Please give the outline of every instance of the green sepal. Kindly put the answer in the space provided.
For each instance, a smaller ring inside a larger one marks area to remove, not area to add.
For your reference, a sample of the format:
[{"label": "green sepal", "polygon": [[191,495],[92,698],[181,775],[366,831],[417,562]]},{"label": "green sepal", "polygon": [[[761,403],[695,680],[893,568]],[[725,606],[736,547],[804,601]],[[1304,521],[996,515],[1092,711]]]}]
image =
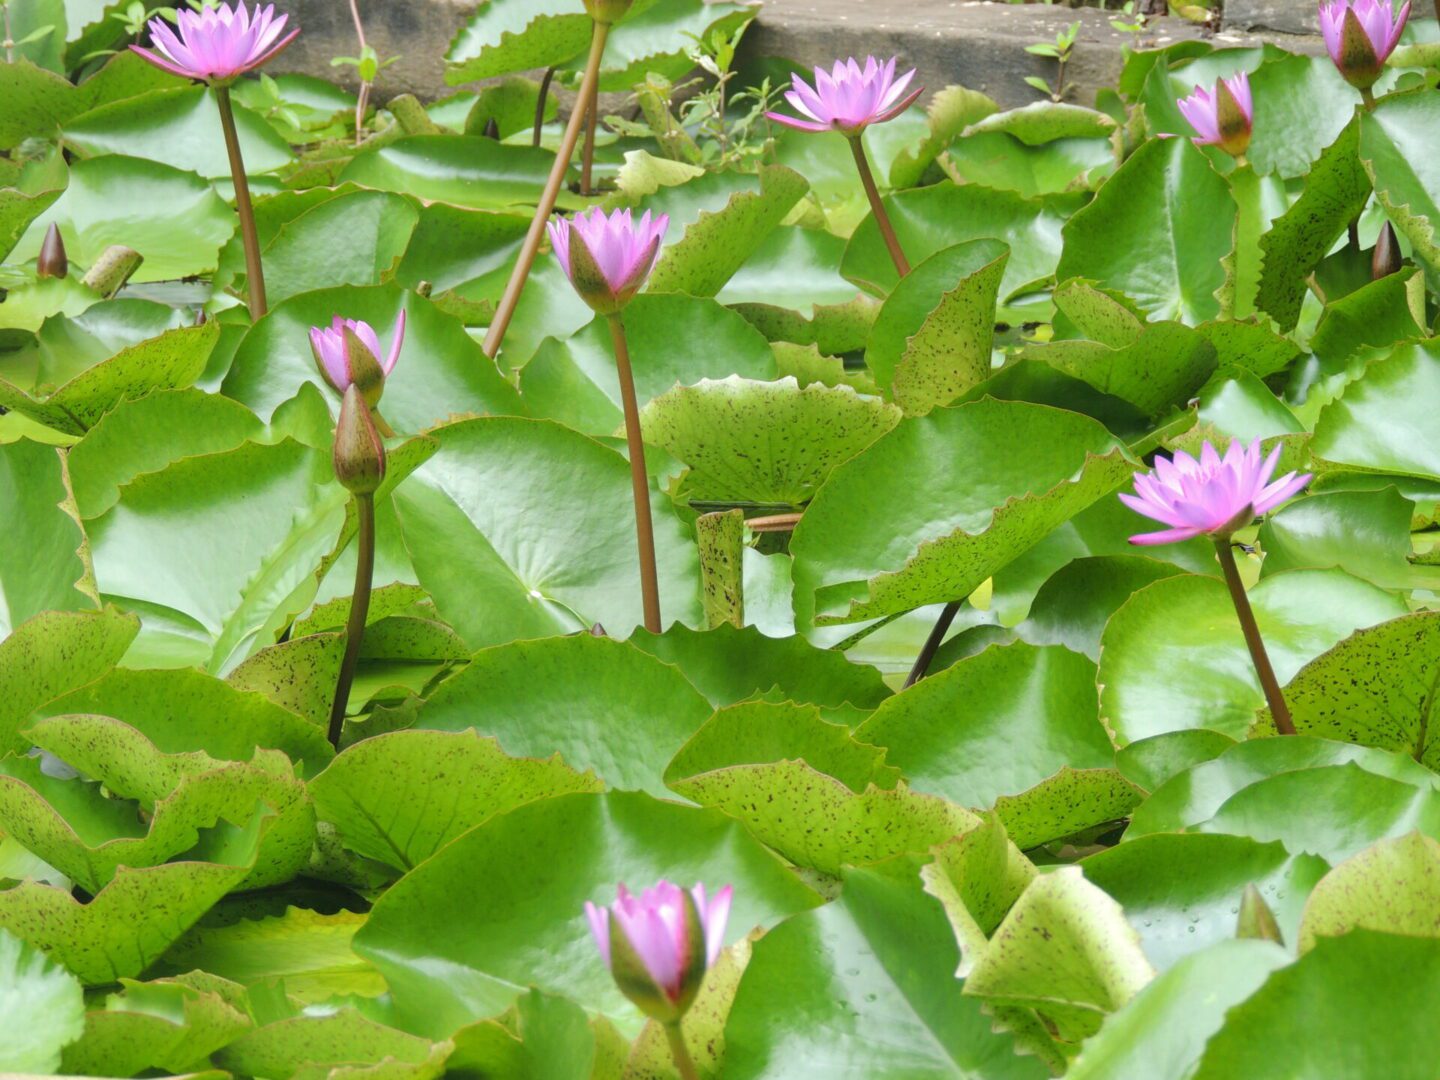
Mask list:
[{"label": "green sepal", "polygon": [[371,408],[377,407],[383,395],[385,382],[385,373],[377,357],[349,326],[343,326],[342,334],[347,364],[352,384],[359,390],[366,404]]},{"label": "green sepal", "polygon": [[1343,20],[1340,45],[1340,55],[1336,63],[1340,72],[1347,82],[1358,89],[1368,89],[1374,85],[1383,71],[1384,63],[1377,53],[1373,44],[1353,10],[1347,9]]},{"label": "green sepal", "polygon": [[1247,151],[1251,141],[1252,131],[1252,121],[1244,112],[1229,86],[1222,79],[1217,81],[1216,91],[1217,105],[1217,117],[1221,148],[1231,156],[1239,157]]},{"label": "green sepal", "polygon": [[373,494],[380,486],[386,473],[386,464],[384,446],[358,385],[353,383],[345,391],[336,430],[333,449],[333,464],[336,477],[347,490],[358,495]]},{"label": "green sepal", "polygon": [[633,0],[584,0],[585,9],[595,22],[605,24],[614,24],[624,18],[631,8]]}]

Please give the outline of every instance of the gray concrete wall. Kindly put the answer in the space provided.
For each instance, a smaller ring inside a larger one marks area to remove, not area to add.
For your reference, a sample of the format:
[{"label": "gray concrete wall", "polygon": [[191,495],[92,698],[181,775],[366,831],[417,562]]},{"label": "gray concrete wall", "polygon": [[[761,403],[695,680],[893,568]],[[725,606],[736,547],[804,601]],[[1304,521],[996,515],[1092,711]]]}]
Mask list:
[{"label": "gray concrete wall", "polygon": [[[919,69],[924,83],[933,90],[955,82],[983,91],[1008,108],[1037,100],[1041,95],[1023,82],[1026,75],[1053,76],[1054,62],[1025,53],[1024,46],[1052,38],[1072,21],[1083,25],[1067,81],[1075,88],[1072,99],[1090,105],[1098,88],[1114,83],[1129,36],[1110,27],[1111,13],[1092,8],[982,2],[978,0],[768,0],[744,46],[755,55],[783,56],[812,65],[857,53],[896,54]],[[402,91],[433,99],[454,91],[445,84],[443,55],[475,6],[475,0],[358,0],[371,44],[386,56],[399,54],[402,59],[383,73],[378,95],[381,101]],[[357,51],[353,27],[345,0],[280,0],[304,32],[274,68],[342,79],[354,69],[333,69],[329,59]],[[1307,30],[1314,16],[1312,0],[1229,0],[1232,27],[1214,38],[1217,44],[1243,45],[1277,39],[1290,48],[1312,50],[1320,47],[1314,35],[1250,34],[1240,27]],[[1140,42],[1147,48],[1205,35],[1205,31],[1182,19],[1154,18]]]}]

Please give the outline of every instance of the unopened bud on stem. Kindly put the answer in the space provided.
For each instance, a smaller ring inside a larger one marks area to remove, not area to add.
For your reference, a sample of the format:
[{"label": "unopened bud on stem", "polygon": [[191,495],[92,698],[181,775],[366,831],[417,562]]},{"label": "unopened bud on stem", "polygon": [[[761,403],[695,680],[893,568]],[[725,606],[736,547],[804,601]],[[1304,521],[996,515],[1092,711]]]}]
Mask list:
[{"label": "unopened bud on stem", "polygon": [[371,495],[378,489],[384,478],[386,466],[384,446],[364,399],[355,384],[346,389],[342,402],[334,440],[333,463],[336,477],[345,488],[356,495]]},{"label": "unopened bud on stem", "polygon": [[1372,253],[1372,280],[1377,280],[1398,272],[1402,267],[1402,258],[1397,237],[1390,222],[1386,221],[1381,229]]},{"label": "unopened bud on stem", "polygon": [[584,0],[585,9],[596,23],[614,24],[625,17],[632,5],[632,0]]},{"label": "unopened bud on stem", "polygon": [[51,222],[45,236],[37,260],[37,276],[43,278],[65,278],[68,273],[68,260],[63,240],[57,224]]}]

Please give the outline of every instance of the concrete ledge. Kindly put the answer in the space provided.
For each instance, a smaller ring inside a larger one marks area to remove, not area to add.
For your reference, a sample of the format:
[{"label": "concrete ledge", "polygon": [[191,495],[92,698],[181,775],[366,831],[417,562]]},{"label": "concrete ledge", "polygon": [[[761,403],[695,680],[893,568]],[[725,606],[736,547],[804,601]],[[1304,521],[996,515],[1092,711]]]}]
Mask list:
[{"label": "concrete ledge", "polygon": [[[1066,76],[1069,101],[1092,106],[1098,89],[1116,84],[1123,61],[1123,47],[1132,44],[1131,36],[1109,25],[1115,13],[1093,8],[1068,8],[1056,5],[989,3],[978,0],[898,0],[894,4],[869,0],[770,0],[744,46],[758,55],[784,56],[812,66],[856,53],[898,54],[906,64],[917,67],[924,85],[933,90],[955,82],[986,93],[1007,109],[1043,99],[1043,95],[1023,81],[1030,74],[1054,81],[1055,61],[1025,53],[1027,45],[1050,40],[1075,21],[1082,25]],[[1209,40],[1217,46],[1244,47],[1271,39],[1299,52],[1321,48],[1318,38],[1224,32],[1216,35],[1177,17],[1152,18],[1139,43],[1144,48],[1160,48],[1186,39]]]},{"label": "concrete ledge", "polygon": [[[1111,11],[1035,4],[987,3],[982,0],[768,0],[744,42],[748,54],[786,57],[812,66],[855,54],[899,54],[906,63],[918,67],[924,84],[933,90],[956,82],[987,93],[1005,107],[1020,106],[1043,97],[1023,81],[1027,74],[1053,78],[1054,62],[1025,52],[1025,46],[1050,39],[1072,22],[1081,22],[1080,36],[1067,75],[1071,101],[1092,105],[1097,89],[1115,84],[1130,36],[1110,27]],[[380,101],[405,91],[431,100],[455,91],[444,83],[444,53],[475,7],[475,0],[359,0],[370,43],[386,56],[399,54],[401,59],[383,72],[377,94]],[[354,70],[331,68],[330,58],[357,52],[348,5],[341,0],[291,0],[285,5],[304,32],[274,66],[275,71],[293,71],[344,81]],[[1156,17],[1140,40],[1143,48],[1156,48],[1186,39],[1208,39],[1220,46],[1246,46],[1272,40],[1299,51],[1317,51],[1321,45],[1314,35],[1256,34],[1231,30],[1215,35],[1181,19]],[[1314,7],[1308,0],[1230,0],[1231,4],[1283,7],[1297,20],[1297,6]]]}]

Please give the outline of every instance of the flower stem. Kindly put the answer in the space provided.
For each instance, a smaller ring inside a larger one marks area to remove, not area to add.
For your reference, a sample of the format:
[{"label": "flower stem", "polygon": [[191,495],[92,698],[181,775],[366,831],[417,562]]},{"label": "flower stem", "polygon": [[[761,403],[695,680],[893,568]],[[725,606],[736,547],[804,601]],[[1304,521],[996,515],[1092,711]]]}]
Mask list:
[{"label": "flower stem", "polygon": [[649,483],[645,467],[644,448],[633,376],[622,318],[618,312],[607,317],[611,332],[620,384],[631,473],[645,628],[652,633],[660,634],[662,629],[655,550],[649,493]]},{"label": "flower stem", "polygon": [[355,498],[358,520],[358,542],[356,576],[347,628],[346,646],[332,707],[328,733],[329,742],[338,750],[350,691],[354,676],[370,603],[375,549],[375,519],[373,494],[357,494]]},{"label": "flower stem", "polygon": [[904,683],[905,688],[912,686],[925,676],[959,609],[962,601],[955,601],[947,604],[943,609]]},{"label": "flower stem", "polygon": [[505,291],[486,336],[483,347],[485,354],[493,359],[497,356],[522,293],[545,233],[545,227],[553,210],[587,115],[584,105],[596,92],[605,44],[610,30],[609,24],[595,22],[590,54],[580,89],[553,166]]},{"label": "flower stem", "polygon": [[1216,537],[1215,542],[1217,554],[1251,657],[1277,729],[1281,735],[1295,735],[1296,731],[1291,716],[1265,649],[1228,537]]},{"label": "flower stem", "polygon": [[[357,97],[355,120],[355,146],[360,146],[363,139],[363,130],[372,84],[367,80],[362,80]],[[357,0],[350,0],[349,5],[356,31],[359,45],[359,56],[363,57],[367,46],[367,42],[361,17],[358,8]]]},{"label": "flower stem", "polygon": [[546,69],[541,81],[537,103],[532,136],[532,145],[537,148],[541,145],[546,106],[551,85],[557,68],[552,66]]},{"label": "flower stem", "polygon": [[1361,87],[1360,91],[1365,109],[1368,111],[1373,111],[1376,105],[1376,100],[1372,88],[1368,87]]},{"label": "flower stem", "polygon": [[679,1021],[671,1024],[665,1024],[664,1028],[668,1044],[678,1072],[682,1080],[699,1080],[699,1074],[684,1041],[681,1025]]},{"label": "flower stem", "polygon": [[249,297],[249,314],[252,322],[264,316],[267,310],[265,287],[252,202],[234,119],[229,86],[216,86],[215,91],[230,165],[244,253]]},{"label": "flower stem", "polygon": [[859,174],[878,226],[899,275],[903,278],[909,273],[910,267],[881,199],[864,149],[861,134],[849,138]]},{"label": "flower stem", "polygon": [[587,105],[587,117],[584,146],[582,156],[582,166],[580,195],[585,196],[592,195],[592,180],[599,107],[597,85]]}]

